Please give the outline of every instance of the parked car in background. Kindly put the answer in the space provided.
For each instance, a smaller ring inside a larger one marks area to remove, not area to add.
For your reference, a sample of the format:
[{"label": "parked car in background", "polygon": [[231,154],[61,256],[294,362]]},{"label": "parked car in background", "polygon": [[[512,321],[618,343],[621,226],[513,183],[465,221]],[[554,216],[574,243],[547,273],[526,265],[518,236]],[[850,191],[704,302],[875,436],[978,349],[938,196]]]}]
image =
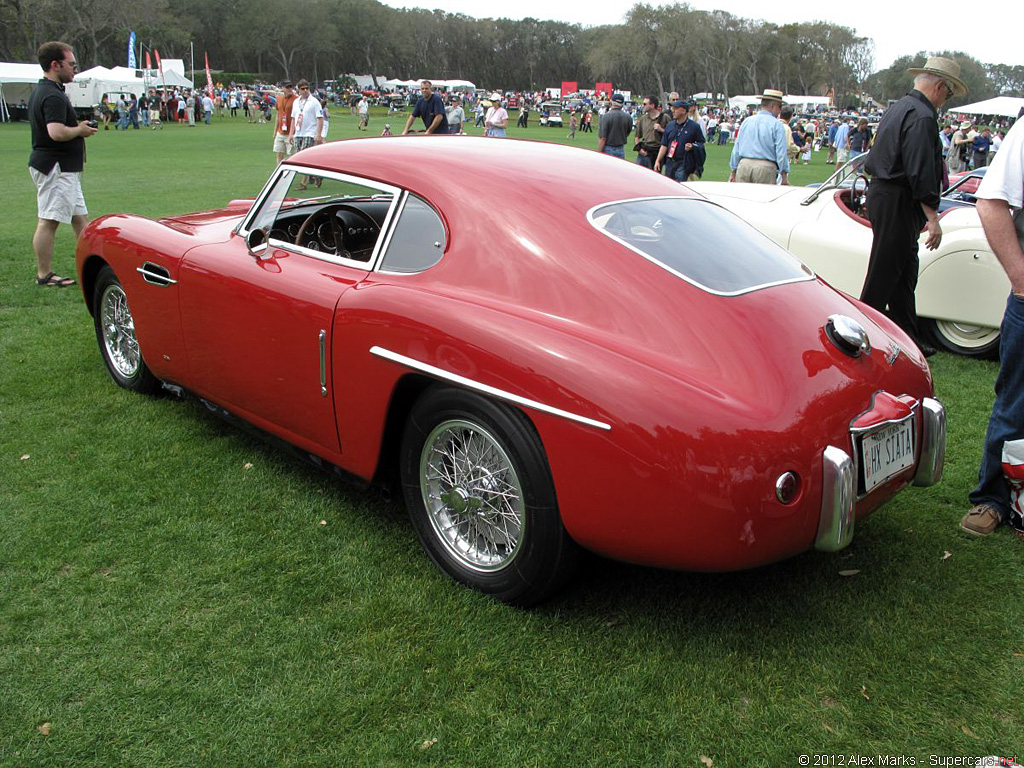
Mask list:
[{"label": "parked car in background", "polygon": [[[867,154],[852,159],[817,188],[712,182],[692,182],[684,186],[727,208],[792,252],[825,280],[850,296],[859,296],[865,278],[873,234],[864,208],[869,180],[862,170]],[[941,222],[943,236],[940,248],[929,252],[921,240],[919,280],[916,291],[917,311],[925,332],[944,350],[970,356],[989,357],[998,353],[1000,323],[1010,287],[1008,278],[990,249],[973,206],[946,199],[942,203]]]},{"label": "parked car in background", "polygon": [[945,442],[945,410],[934,398],[929,367],[912,341],[886,317],[831,288],[785,250],[723,208],[657,174],[608,156],[554,144],[453,136],[413,136],[333,142],[297,153],[275,169],[256,200],[237,200],[218,210],[152,220],[125,213],[92,220],[77,243],[77,272],[104,363],[115,383],[134,391],[192,394],[217,413],[283,442],[317,465],[368,483],[397,476],[414,527],[427,554],[449,576],[512,604],[532,604],[550,595],[573,574],[582,550],[657,567],[715,571],[756,567],[811,550],[836,551],[848,545],[861,521],[908,485],[931,485],[941,477]]}]

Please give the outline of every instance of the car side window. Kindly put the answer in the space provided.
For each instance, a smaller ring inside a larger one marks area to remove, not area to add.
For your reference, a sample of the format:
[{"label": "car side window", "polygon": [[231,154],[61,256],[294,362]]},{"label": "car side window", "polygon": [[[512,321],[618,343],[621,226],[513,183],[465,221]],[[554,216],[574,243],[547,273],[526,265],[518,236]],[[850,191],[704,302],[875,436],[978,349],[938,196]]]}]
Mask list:
[{"label": "car side window", "polygon": [[446,248],[446,234],[444,224],[437,212],[425,201],[415,195],[409,194],[397,221],[381,265],[382,271],[401,273],[414,273],[426,270],[440,261]]},{"label": "car side window", "polygon": [[370,262],[395,195],[351,179],[341,179],[287,169],[276,182],[253,221],[252,227],[269,229],[269,240],[279,246],[296,246],[309,251],[365,263]]}]

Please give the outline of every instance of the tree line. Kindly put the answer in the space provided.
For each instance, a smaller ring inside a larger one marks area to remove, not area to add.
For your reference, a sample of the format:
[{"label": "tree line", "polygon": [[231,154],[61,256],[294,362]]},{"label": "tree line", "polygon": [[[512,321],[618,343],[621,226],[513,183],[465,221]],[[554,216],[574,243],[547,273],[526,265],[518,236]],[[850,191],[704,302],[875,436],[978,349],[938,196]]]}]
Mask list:
[{"label": "tree line", "polygon": [[[40,42],[58,38],[73,45],[82,66],[127,64],[128,31],[134,29],[141,44],[158,49],[164,58],[188,58],[192,42],[199,66],[206,51],[214,69],[263,74],[270,79],[330,79],[342,73],[373,73],[402,78],[428,77],[468,79],[483,87],[525,90],[559,85],[564,79],[585,84],[605,80],[638,93],[679,93],[757,94],[767,87],[814,95],[833,94],[838,105],[855,105],[864,91],[883,103],[908,91],[912,84],[906,68],[924,63],[925,52],[905,56],[885,70],[872,72],[873,43],[849,28],[825,22],[778,24],[741,18],[724,11],[700,11],[681,3],[657,7],[638,2],[629,9],[622,24],[591,27],[552,21],[481,19],[441,11],[394,9],[371,0],[135,0],[0,0],[0,60],[31,61]],[[959,52],[945,52],[961,62],[972,100],[1024,91],[1024,67],[982,63]]]}]

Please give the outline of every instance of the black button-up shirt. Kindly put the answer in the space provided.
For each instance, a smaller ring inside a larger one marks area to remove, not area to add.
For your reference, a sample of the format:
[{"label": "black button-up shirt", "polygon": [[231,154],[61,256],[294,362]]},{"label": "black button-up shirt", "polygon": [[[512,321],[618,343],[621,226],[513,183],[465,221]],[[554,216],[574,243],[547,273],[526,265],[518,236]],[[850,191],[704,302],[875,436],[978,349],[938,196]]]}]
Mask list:
[{"label": "black button-up shirt", "polygon": [[942,159],[936,109],[924,95],[915,89],[891,106],[884,114],[877,130],[875,141],[864,168],[872,177],[908,187],[914,200],[934,209],[938,208],[942,179]]}]

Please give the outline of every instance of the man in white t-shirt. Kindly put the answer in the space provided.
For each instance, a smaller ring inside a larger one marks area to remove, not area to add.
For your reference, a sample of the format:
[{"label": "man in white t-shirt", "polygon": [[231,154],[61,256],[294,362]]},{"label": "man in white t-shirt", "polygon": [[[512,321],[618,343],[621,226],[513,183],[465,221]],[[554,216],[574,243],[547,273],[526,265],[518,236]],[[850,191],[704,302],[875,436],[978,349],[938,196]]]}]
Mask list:
[{"label": "man in white t-shirt", "polygon": [[292,106],[292,116],[291,137],[294,142],[295,153],[323,141],[322,133],[323,125],[322,106],[317,98],[311,94],[309,82],[303,79],[297,82],[298,98]]},{"label": "man in white t-shirt", "polygon": [[989,534],[1008,519],[1024,539],[1024,520],[1011,497],[1011,490],[1003,471],[1004,448],[1011,464],[1020,463],[1011,454],[1020,454],[1024,443],[1024,247],[1024,231],[1016,228],[1012,209],[1020,209],[1024,204],[1024,119],[1019,118],[1004,140],[976,193],[977,208],[989,245],[1009,278],[1011,288],[1000,329],[1000,367],[996,384],[996,397],[987,431],[977,487],[968,496],[973,507],[961,521],[961,529],[980,536]]}]

